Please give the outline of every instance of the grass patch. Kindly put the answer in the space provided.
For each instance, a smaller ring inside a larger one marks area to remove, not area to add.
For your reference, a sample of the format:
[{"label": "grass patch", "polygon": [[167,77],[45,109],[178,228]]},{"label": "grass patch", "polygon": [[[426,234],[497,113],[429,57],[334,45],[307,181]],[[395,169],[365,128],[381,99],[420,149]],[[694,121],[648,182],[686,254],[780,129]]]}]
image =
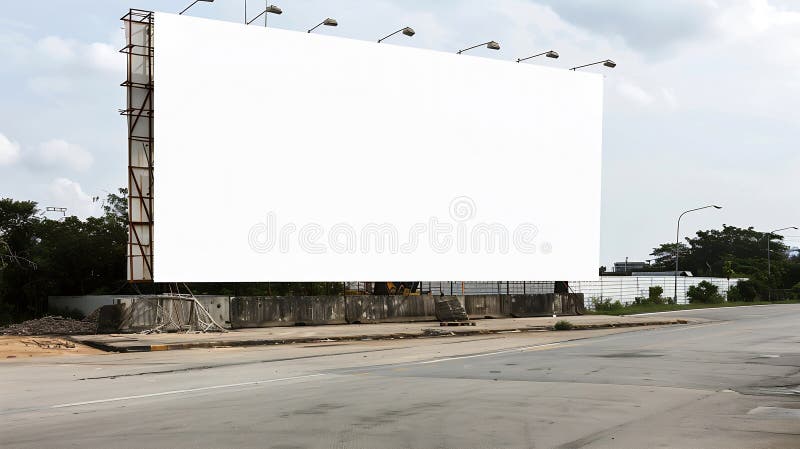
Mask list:
[{"label": "grass patch", "polygon": [[786,304],[798,304],[800,301],[776,301],[734,302],[712,303],[683,304],[679,305],[669,304],[646,304],[638,305],[634,304],[620,308],[615,308],[610,310],[594,311],[586,311],[590,314],[603,315],[616,315],[614,316],[668,311],[700,309],[707,308],[744,306],[753,305]]},{"label": "grass patch", "polygon": [[561,320],[557,322],[556,322],[554,326],[554,330],[570,330],[574,328],[574,325],[569,321],[565,320]]}]

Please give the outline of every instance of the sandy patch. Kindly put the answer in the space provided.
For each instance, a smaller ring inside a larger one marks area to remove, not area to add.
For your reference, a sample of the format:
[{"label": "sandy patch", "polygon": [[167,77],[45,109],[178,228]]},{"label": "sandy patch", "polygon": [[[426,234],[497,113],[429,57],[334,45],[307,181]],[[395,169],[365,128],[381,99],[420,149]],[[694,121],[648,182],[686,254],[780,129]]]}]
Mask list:
[{"label": "sandy patch", "polygon": [[0,336],[0,362],[17,360],[43,356],[84,355],[88,355],[103,354],[104,352],[63,338],[51,336]]}]

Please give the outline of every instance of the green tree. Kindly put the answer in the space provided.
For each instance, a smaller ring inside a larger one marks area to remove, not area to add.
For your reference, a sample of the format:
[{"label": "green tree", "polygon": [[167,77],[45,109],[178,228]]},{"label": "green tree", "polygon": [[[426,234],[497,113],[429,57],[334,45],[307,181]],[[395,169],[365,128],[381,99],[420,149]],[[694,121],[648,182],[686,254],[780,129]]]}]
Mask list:
[{"label": "green tree", "polygon": [[[789,259],[788,247],[782,243],[782,236],[772,234],[771,249],[771,280],[767,273],[766,234],[755,230],[751,227],[745,228],[723,225],[722,229],[715,229],[697,232],[695,237],[687,238],[685,242],[680,244],[680,269],[690,271],[696,275],[724,277],[746,277],[765,282],[775,288],[789,288],[800,279],[800,260]],[[667,271],[674,269],[675,243],[664,243],[655,248],[651,254],[655,257],[655,264],[661,269]]]},{"label": "green tree", "polygon": [[125,189],[120,189],[118,194],[109,194],[104,205],[104,214],[99,217],[89,217],[85,221],[73,216],[58,220],[51,220],[41,217],[34,202],[6,199],[0,200],[0,294],[0,321],[19,320],[43,314],[46,310],[48,295],[75,295],[117,292],[125,286],[125,252],[127,237],[127,202]]},{"label": "green tree", "polygon": [[719,293],[719,288],[715,285],[707,281],[701,281],[698,285],[689,287],[687,294],[691,303],[720,303],[724,301],[724,299]]},{"label": "green tree", "polygon": [[[653,267],[659,271],[673,271],[675,267],[675,255],[676,243],[664,243],[653,249],[651,255],[654,256]],[[680,252],[680,268],[691,271],[693,268],[687,268],[687,263],[690,263],[691,259],[691,250],[684,242],[677,245]]]}]

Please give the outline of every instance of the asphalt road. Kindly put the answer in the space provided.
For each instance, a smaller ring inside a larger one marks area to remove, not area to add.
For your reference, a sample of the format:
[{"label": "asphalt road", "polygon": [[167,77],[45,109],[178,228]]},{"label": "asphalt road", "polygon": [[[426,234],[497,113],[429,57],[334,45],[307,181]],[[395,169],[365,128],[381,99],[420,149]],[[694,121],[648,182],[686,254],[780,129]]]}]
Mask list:
[{"label": "asphalt road", "polygon": [[678,314],[714,320],[703,324],[640,329],[500,334],[483,336],[319,344],[49,358],[3,362],[0,367],[0,446],[17,448],[249,447],[294,448],[479,448],[576,447],[800,448],[800,306],[783,305],[683,312]]}]

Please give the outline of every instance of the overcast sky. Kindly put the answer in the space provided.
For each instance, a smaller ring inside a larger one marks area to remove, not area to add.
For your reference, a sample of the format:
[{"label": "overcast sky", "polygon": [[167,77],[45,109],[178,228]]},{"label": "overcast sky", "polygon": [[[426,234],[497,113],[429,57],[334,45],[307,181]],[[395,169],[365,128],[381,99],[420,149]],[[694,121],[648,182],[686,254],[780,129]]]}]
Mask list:
[{"label": "overcast sky", "polygon": [[[273,0],[285,13],[270,17],[270,26],[303,31],[328,16],[338,19],[340,26],[318,32],[371,41],[407,24],[417,30],[414,38],[396,37],[399,44],[451,52],[490,39],[501,42],[501,51],[478,50],[474,54],[509,60],[554,48],[563,57],[535,62],[565,68],[610,57],[618,63],[617,69],[592,68],[606,75],[601,265],[624,259],[644,260],[657,243],[674,241],[676,217],[684,210],[715,202],[725,207],[722,211],[706,210],[684,217],[681,235],[693,235],[696,230],[721,227],[722,223],[766,231],[800,223],[800,2],[788,0],[538,0],[448,1],[355,0]],[[79,217],[98,212],[100,206],[90,199],[126,185],[126,121],[116,113],[124,104],[124,58],[117,52],[124,44],[119,18],[131,7],[176,12],[191,1],[127,0],[28,0],[5,4],[0,11],[0,197],[36,200],[43,206],[64,206]],[[241,22],[244,0],[218,0],[213,4],[200,3],[191,10],[191,15]],[[800,246],[800,231],[786,232],[788,244]],[[250,12],[264,7],[262,0],[249,1]]]}]

